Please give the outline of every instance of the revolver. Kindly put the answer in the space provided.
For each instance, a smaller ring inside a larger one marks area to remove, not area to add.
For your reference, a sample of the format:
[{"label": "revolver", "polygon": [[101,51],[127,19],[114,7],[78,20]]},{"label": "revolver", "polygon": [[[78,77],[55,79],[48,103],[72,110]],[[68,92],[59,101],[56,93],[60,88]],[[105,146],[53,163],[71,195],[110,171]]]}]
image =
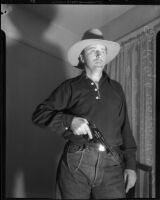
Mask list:
[{"label": "revolver", "polygon": [[91,142],[98,143],[102,146],[100,146],[101,151],[102,151],[106,150],[108,154],[110,152],[111,152],[110,146],[107,144],[103,136],[102,132],[100,132],[100,130],[94,125],[96,124],[92,124],[90,121],[89,124],[88,124],[92,134],[93,138],[89,140]]},{"label": "revolver", "polygon": [[99,143],[100,144],[99,149],[99,151],[106,151],[107,155],[109,153],[111,153],[114,158],[118,161],[119,161],[119,155],[118,157],[117,152],[115,152],[105,140],[102,133],[95,125],[96,124],[92,124],[90,121],[89,123],[89,127],[91,131],[93,138],[93,139],[88,140],[95,143]]}]

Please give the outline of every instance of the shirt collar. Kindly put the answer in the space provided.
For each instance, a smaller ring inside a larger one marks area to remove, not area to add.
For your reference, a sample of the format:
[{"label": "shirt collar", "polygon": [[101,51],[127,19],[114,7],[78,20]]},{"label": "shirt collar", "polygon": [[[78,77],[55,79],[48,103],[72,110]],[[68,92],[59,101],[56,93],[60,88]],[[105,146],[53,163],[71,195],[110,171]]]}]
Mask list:
[{"label": "shirt collar", "polygon": [[[101,83],[101,82],[105,81],[109,81],[109,77],[107,73],[104,71],[103,70],[102,76],[99,82]],[[84,69],[81,74],[81,78],[84,79],[89,79],[86,74],[86,72]]]}]

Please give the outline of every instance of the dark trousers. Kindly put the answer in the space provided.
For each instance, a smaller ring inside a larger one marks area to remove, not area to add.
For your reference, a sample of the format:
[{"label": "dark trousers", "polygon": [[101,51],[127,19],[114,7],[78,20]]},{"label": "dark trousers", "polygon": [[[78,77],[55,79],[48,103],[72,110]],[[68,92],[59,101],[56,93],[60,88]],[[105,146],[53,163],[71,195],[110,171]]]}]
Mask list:
[{"label": "dark trousers", "polygon": [[122,155],[117,154],[117,159],[112,154],[100,151],[93,147],[88,148],[84,148],[83,150],[79,150],[75,152],[69,152],[66,147],[59,165],[57,177],[57,185],[56,198],[59,199],[106,199],[125,198],[126,196],[125,191],[125,187],[123,173],[123,160]]}]

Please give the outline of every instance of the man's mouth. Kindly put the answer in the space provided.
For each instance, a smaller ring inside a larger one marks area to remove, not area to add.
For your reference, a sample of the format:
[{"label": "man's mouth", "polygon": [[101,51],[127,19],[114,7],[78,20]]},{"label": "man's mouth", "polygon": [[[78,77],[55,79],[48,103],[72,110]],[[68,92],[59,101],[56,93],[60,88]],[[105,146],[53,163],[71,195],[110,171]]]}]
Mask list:
[{"label": "man's mouth", "polygon": [[104,61],[102,60],[94,60],[94,63],[102,63]]},{"label": "man's mouth", "polygon": [[99,59],[95,59],[94,62],[103,62],[103,60]]}]

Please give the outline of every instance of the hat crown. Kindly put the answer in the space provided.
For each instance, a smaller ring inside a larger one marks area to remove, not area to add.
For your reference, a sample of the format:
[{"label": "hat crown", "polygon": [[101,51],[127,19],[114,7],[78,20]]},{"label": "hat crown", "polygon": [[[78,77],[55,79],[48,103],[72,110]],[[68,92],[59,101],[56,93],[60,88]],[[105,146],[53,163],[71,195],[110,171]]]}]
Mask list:
[{"label": "hat crown", "polygon": [[85,32],[81,40],[92,39],[104,39],[102,32],[98,29],[93,28],[95,29],[90,29]]}]

